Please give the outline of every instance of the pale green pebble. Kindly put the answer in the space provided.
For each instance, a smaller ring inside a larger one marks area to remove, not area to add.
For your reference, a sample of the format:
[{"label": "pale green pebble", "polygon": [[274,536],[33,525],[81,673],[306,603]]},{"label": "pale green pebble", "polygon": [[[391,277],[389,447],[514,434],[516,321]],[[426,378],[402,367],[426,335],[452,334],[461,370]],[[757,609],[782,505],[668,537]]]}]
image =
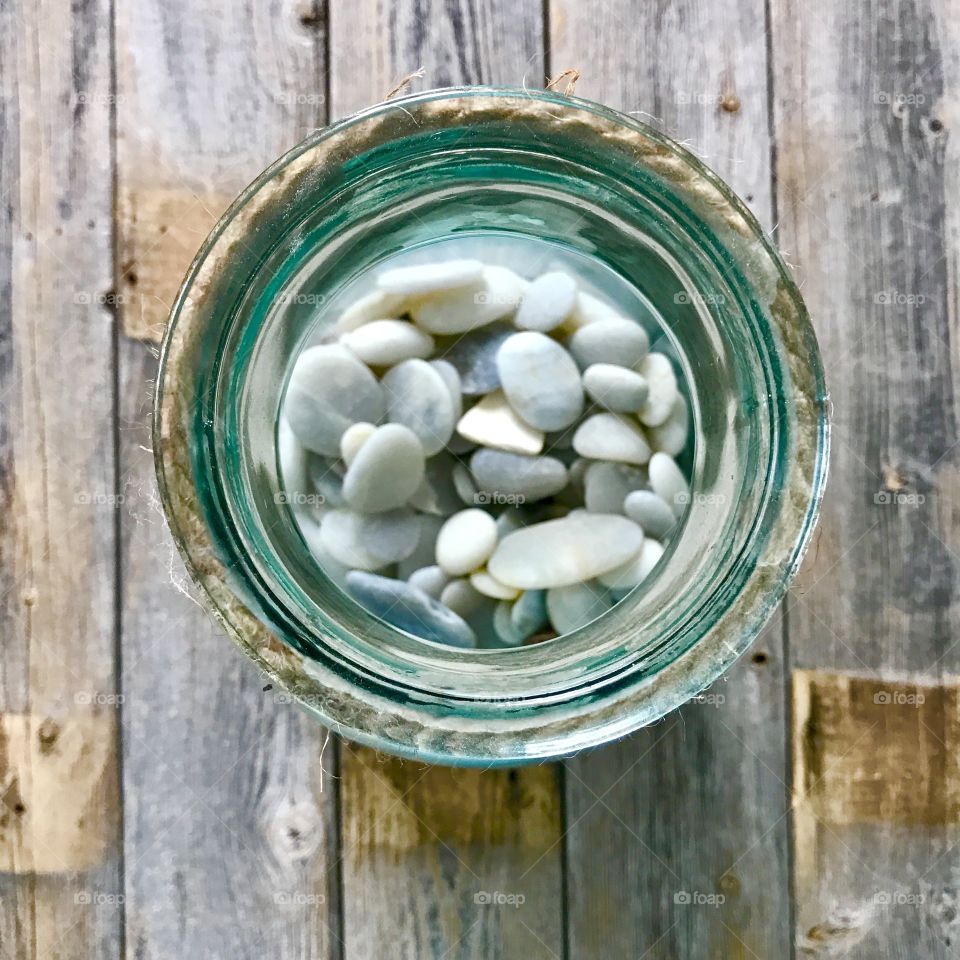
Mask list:
[{"label": "pale green pebble", "polygon": [[546,604],[546,590],[529,590],[523,592],[511,607],[511,618],[514,629],[524,640],[546,627],[549,621]]},{"label": "pale green pebble", "polygon": [[511,611],[512,604],[504,599],[496,605],[493,621],[494,629],[498,637],[503,644],[510,647],[521,646],[525,637],[513,626]]},{"label": "pale green pebble", "polygon": [[546,591],[546,603],[550,621],[556,631],[561,635],[572,632],[586,625],[612,607],[612,598],[608,590],[595,582],[574,583],[569,586],[552,588]]}]

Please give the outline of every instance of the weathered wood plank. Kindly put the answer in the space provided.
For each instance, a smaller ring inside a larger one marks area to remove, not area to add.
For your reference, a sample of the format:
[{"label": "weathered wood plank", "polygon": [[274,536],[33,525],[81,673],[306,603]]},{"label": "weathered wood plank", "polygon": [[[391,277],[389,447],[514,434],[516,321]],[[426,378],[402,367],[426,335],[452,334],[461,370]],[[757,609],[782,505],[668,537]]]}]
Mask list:
[{"label": "weathered wood plank", "polygon": [[[123,680],[125,707],[127,934],[130,955],[145,959],[175,957],[326,957],[338,955],[335,792],[331,750],[323,757],[326,734],[274,691],[263,690],[264,680],[181,589],[184,575],[157,504],[149,445],[150,391],[157,367],[147,345],[120,337],[120,461],[127,504],[123,517]],[[131,335],[157,334],[181,276],[214,217],[264,165],[323,120],[323,19],[287,3],[217,5],[161,2],[119,2],[117,7],[118,97],[119,288],[123,296],[124,329]]]},{"label": "weathered wood plank", "polygon": [[110,79],[109,4],[96,2],[78,6],[56,0],[0,6],[0,392],[3,413],[0,417],[0,577],[2,581],[3,667],[0,683],[0,954],[17,960],[111,958],[119,954],[123,927],[116,682],[114,667],[115,511],[112,380]]},{"label": "weathered wood plank", "polygon": [[[928,682],[957,669],[958,532],[957,492],[956,255],[956,147],[951,145],[958,89],[955,2],[888,2],[866,8],[836,4],[815,7],[779,0],[771,5],[779,213],[781,244],[792,253],[821,340],[835,409],[831,477],[820,535],[791,600],[789,622],[793,662],[800,667],[843,669]],[[903,823],[885,806],[883,823],[833,821],[819,805],[797,808],[797,941],[806,949],[852,957],[955,956],[958,931],[953,917],[956,825]],[[904,752],[919,749],[912,727],[892,721],[916,705],[878,704],[878,717],[891,710],[890,723],[860,725],[864,741],[847,747],[879,795],[891,788],[882,758],[892,738]],[[819,703],[838,703],[834,710],[805,715],[802,678],[796,696],[795,734],[805,750],[830,755],[825,741],[851,704],[820,696]],[[932,698],[916,717],[944,744],[955,720],[943,698]],[[957,789],[941,748],[919,758],[926,781]]]},{"label": "weathered wood plank", "polygon": [[[342,811],[345,957],[360,959],[373,956],[482,958],[503,957],[556,958],[562,954],[561,802],[556,766],[481,772],[426,767],[379,756],[361,748],[345,747],[342,756]],[[331,113],[338,117],[380,100],[401,78],[423,66],[425,75],[409,89],[479,82],[543,85],[542,11],[538,2],[493,0],[416,4],[364,0],[334,7],[331,14]]]},{"label": "weathered wood plank", "polygon": [[[570,956],[719,957],[781,957],[789,955],[788,808],[783,643],[776,617],[750,653],[699,701],[621,743],[566,764],[567,810],[568,918]],[[552,73],[574,66],[583,71],[576,92],[634,114],[684,142],[732,184],[768,228],[772,223],[766,46],[763,2],[747,0],[732,7],[688,0],[668,6],[635,4],[622,0],[596,5],[550,0]]]}]

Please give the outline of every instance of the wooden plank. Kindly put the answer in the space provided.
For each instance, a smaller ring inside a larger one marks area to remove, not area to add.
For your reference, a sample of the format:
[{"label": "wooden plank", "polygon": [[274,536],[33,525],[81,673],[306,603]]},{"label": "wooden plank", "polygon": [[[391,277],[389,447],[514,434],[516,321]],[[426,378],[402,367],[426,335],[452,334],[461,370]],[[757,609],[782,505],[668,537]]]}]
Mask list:
[{"label": "wooden plank", "polygon": [[[782,632],[776,617],[750,652],[704,696],[658,724],[618,744],[566,763],[567,810],[568,922],[570,956],[719,957],[785,957],[790,953],[786,735]],[[687,0],[666,7],[615,0],[596,6],[553,0],[549,4],[551,72],[573,67],[583,72],[575,92],[627,111],[684,142],[733,185],[769,229],[772,222],[764,5],[760,0],[747,0],[732,7]]]},{"label": "wooden plank", "polygon": [[[501,957],[556,958],[562,954],[561,802],[556,766],[544,766],[512,771],[453,770],[397,761],[351,746],[342,755],[342,813],[345,957]],[[336,5],[331,14],[331,109],[338,117],[380,100],[403,77],[423,66],[425,77],[414,80],[409,89],[478,82],[543,86],[542,12],[539,3],[481,0],[413,5],[362,0],[352,5]]]},{"label": "wooden plank", "polygon": [[[157,371],[153,352],[145,344],[120,338],[120,459],[127,504],[123,519],[123,681],[126,700],[124,769],[126,792],[127,949],[139,960],[173,957],[328,957],[338,955],[338,925],[334,767],[325,732],[273,691],[192,600],[157,503],[149,445],[150,390]],[[123,296],[124,329],[132,336],[159,333],[171,295],[215,215],[264,165],[323,121],[323,19],[287,3],[218,5],[124,0],[117,4],[118,100],[119,287]]]},{"label": "wooden plank", "polygon": [[105,958],[119,956],[123,924],[120,840],[116,675],[114,671],[115,501],[113,441],[111,267],[110,56],[109,5],[100,1],[78,6],[56,0],[0,7],[0,225],[0,478],[0,576],[2,580],[3,671],[0,680],[0,955],[11,958]]},{"label": "wooden plank", "polygon": [[[780,239],[795,259],[822,346],[835,409],[831,476],[820,535],[791,600],[789,623],[793,661],[798,667],[854,671],[926,682],[957,672],[960,650],[955,644],[958,625],[957,374],[951,359],[956,333],[956,148],[949,146],[957,91],[956,4],[945,0],[874,5],[870,10],[839,4],[819,8],[778,0],[771,5],[772,44],[778,68],[774,87]],[[902,824],[891,807],[884,807],[884,823],[835,823],[814,806],[815,818],[797,814],[797,942],[824,953],[833,948],[846,957],[953,957],[958,937],[950,902],[955,884],[956,824]],[[946,702],[936,697],[919,713],[935,745],[955,723]],[[957,783],[941,748],[920,758],[927,777],[953,791]],[[826,731],[816,729],[798,742],[824,750],[823,740],[849,705],[842,697],[829,712]],[[892,789],[880,752],[867,765],[880,792]],[[873,752],[885,751],[893,729],[862,729]],[[904,753],[918,749],[917,736],[906,727],[895,734]],[[798,681],[796,731],[805,723],[803,680]],[[842,793],[830,801],[847,805]]]}]

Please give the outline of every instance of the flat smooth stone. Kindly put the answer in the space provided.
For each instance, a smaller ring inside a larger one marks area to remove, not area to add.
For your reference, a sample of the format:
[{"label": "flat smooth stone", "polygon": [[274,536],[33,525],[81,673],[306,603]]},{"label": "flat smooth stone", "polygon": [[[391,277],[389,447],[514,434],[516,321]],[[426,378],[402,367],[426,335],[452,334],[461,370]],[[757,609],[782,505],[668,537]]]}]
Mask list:
[{"label": "flat smooth stone", "polygon": [[479,328],[514,313],[521,302],[528,283],[508,268],[490,265],[484,267],[481,279],[471,284],[421,298],[411,305],[410,313],[417,325],[433,334],[456,334]]},{"label": "flat smooth stone", "polygon": [[503,583],[523,590],[540,589],[569,585],[592,579],[632,559],[639,551],[643,542],[643,532],[636,524],[622,516],[584,512],[579,514],[535,524],[515,531],[502,539],[487,564],[489,572]]},{"label": "flat smooth stone", "polygon": [[322,571],[333,583],[342,588],[346,587],[346,576],[352,568],[337,561],[327,550],[323,543],[322,536],[322,523],[307,517],[301,517],[298,521],[301,534],[312,556]]},{"label": "flat smooth stone", "polygon": [[560,271],[553,271],[542,275],[532,282],[527,289],[521,304],[513,321],[518,329],[536,331],[544,333],[555,329],[563,323],[573,308],[577,291],[576,282],[570,275]]},{"label": "flat smooth stone", "polygon": [[452,480],[459,498],[465,504],[471,507],[476,506],[478,502],[477,497],[477,488],[468,468],[461,463],[457,463],[452,470]]},{"label": "flat smooth stone", "polygon": [[476,485],[477,496],[483,499],[473,501],[493,504],[534,502],[557,494],[568,484],[567,468],[559,459],[546,456],[534,457],[491,449],[478,449],[470,458],[470,470]]},{"label": "flat smooth stone", "polygon": [[465,413],[456,426],[457,432],[463,437],[479,445],[492,447],[517,453],[538,454],[543,448],[544,434],[522,420],[510,405],[502,391],[497,391],[486,396]]},{"label": "flat smooth stone", "polygon": [[645,487],[647,482],[646,471],[626,464],[601,461],[594,461],[587,467],[584,477],[584,503],[587,510],[599,513],[624,514],[624,500],[631,492]]},{"label": "flat smooth stone", "polygon": [[423,448],[417,436],[405,425],[391,423],[378,428],[360,449],[344,477],[343,496],[352,509],[368,513],[383,512],[401,506],[413,496],[423,479],[425,472],[425,460]]},{"label": "flat smooth stone", "polygon": [[473,572],[469,578],[472,586],[484,596],[501,600],[511,600],[516,598],[520,591],[516,588],[504,583],[486,570]]},{"label": "flat smooth stone", "polygon": [[576,452],[582,457],[597,460],[615,461],[643,465],[650,459],[651,451],[648,443],[639,425],[623,416],[611,413],[600,413],[587,418],[578,428],[574,436],[573,445]]},{"label": "flat smooth stone", "polygon": [[509,533],[526,525],[526,519],[522,513],[515,507],[508,507],[497,517],[496,522],[498,533],[498,537],[501,539]]},{"label": "flat smooth stone", "polygon": [[472,508],[455,513],[444,524],[437,538],[436,551],[436,563],[451,577],[463,576],[482,567],[492,553],[497,543],[498,536],[495,519],[484,510]]},{"label": "flat smooth stone", "polygon": [[497,366],[502,388],[511,406],[525,422],[538,429],[546,431],[562,430],[574,423],[583,411],[584,395],[579,371],[573,359],[556,341],[541,333],[525,331],[514,335],[504,342],[497,355]]},{"label": "flat smooth stone", "polygon": [[659,561],[664,552],[663,546],[655,540],[646,538],[640,552],[634,559],[621,566],[601,576],[598,582],[618,592],[633,589],[647,578]]},{"label": "flat smooth stone", "polygon": [[440,599],[442,592],[451,580],[439,567],[435,566],[425,567],[413,572],[407,579],[408,584],[416,587],[435,599]]},{"label": "flat smooth stone", "polygon": [[456,424],[455,410],[449,390],[442,376],[433,366],[421,359],[411,359],[403,362],[392,368],[381,380],[386,402],[388,421],[408,427],[418,437],[427,456],[432,456],[444,448],[452,435]]},{"label": "flat smooth stone", "polygon": [[667,420],[673,410],[678,392],[678,386],[673,365],[667,357],[660,353],[651,353],[639,364],[638,371],[647,381],[649,388],[648,398],[638,416],[642,423],[648,426],[659,426]]},{"label": "flat smooth stone", "polygon": [[442,452],[427,460],[423,481],[409,501],[409,505],[423,512],[445,517],[461,509],[462,504],[454,480],[453,471],[458,468],[465,469],[449,454]]},{"label": "flat smooth stone", "polygon": [[374,290],[358,299],[343,311],[333,329],[336,334],[347,333],[375,320],[390,319],[398,316],[404,312],[405,297],[380,290]]},{"label": "flat smooth stone", "polygon": [[297,438],[286,418],[281,416],[278,423],[277,434],[277,453],[280,472],[280,487],[290,493],[306,493],[308,480],[308,453]]},{"label": "flat smooth stone", "polygon": [[502,600],[496,606],[493,621],[494,629],[498,638],[502,644],[508,647],[519,647],[525,638],[515,629],[511,617],[512,604],[506,600]]},{"label": "flat smooth stone", "polygon": [[668,504],[678,518],[683,515],[690,500],[689,491],[689,486],[686,479],[674,460],[667,454],[658,452],[651,457],[649,468],[650,485],[653,492]]},{"label": "flat smooth stone", "polygon": [[427,514],[418,515],[419,529],[416,547],[409,557],[399,562],[397,576],[402,579],[407,579],[415,570],[435,564],[435,544],[440,529],[444,521],[443,517]]},{"label": "flat smooth stone", "polygon": [[398,628],[423,639],[458,647],[471,648],[476,646],[476,637],[473,631],[461,617],[421,590],[405,582],[358,571],[353,571],[346,576],[347,589],[371,613]]},{"label": "flat smooth stone", "polygon": [[369,530],[365,528],[363,522],[368,516],[348,510],[332,510],[323,517],[320,529],[320,541],[325,551],[339,563],[352,569],[371,570],[381,569],[391,561],[380,552],[374,553],[371,549]]},{"label": "flat smooth stone", "polygon": [[467,579],[459,578],[450,581],[440,595],[441,602],[466,620],[470,619],[487,604],[487,599],[473,587]]},{"label": "flat smooth stone", "polygon": [[389,366],[411,358],[426,358],[434,352],[434,341],[432,337],[409,322],[393,319],[383,319],[370,322],[342,336],[340,342],[363,362],[373,366]]},{"label": "flat smooth stone", "polygon": [[654,449],[674,457],[678,456],[686,446],[689,432],[689,412],[687,402],[683,395],[678,392],[672,409],[667,419],[660,426],[649,427],[646,432]]},{"label": "flat smooth stone", "polygon": [[649,395],[649,388],[644,378],[639,374],[622,366],[605,363],[596,363],[587,367],[583,374],[583,383],[586,393],[594,402],[610,411],[625,413],[635,413],[643,407]]},{"label": "flat smooth stone", "polygon": [[605,300],[584,290],[579,290],[576,296],[573,308],[564,325],[565,329],[574,331],[584,326],[609,319],[624,319],[618,309]]},{"label": "flat smooth stone", "polygon": [[601,363],[630,368],[636,367],[649,352],[649,337],[644,328],[637,323],[620,317],[599,320],[579,329],[569,339],[569,350],[582,369]]},{"label": "flat smooth stone", "polygon": [[382,388],[368,367],[341,345],[331,344],[308,348],[298,357],[290,377],[284,402],[284,414],[298,439],[309,450],[330,456],[339,456],[340,438],[350,425],[358,421],[377,423],[382,419],[385,408]]},{"label": "flat smooth stone", "polygon": [[609,591],[596,583],[579,583],[550,589],[546,593],[546,605],[550,622],[560,636],[572,632],[583,627],[611,608],[612,602]]},{"label": "flat smooth stone", "polygon": [[454,365],[443,358],[429,361],[431,367],[436,370],[443,380],[449,392],[453,406],[455,422],[462,416],[462,387],[460,375]]},{"label": "flat smooth stone", "polygon": [[511,609],[511,620],[514,629],[524,640],[545,628],[549,621],[546,603],[546,592],[542,590],[527,590],[520,594]]},{"label": "flat smooth stone", "polygon": [[624,511],[628,517],[638,523],[647,535],[657,540],[664,540],[674,528],[676,519],[671,506],[650,490],[637,490],[627,495],[624,502]]},{"label": "flat smooth stone", "polygon": [[469,259],[462,259],[441,262],[398,267],[386,270],[377,278],[377,284],[380,289],[390,293],[414,296],[454,289],[476,282],[481,278],[485,266],[479,260]]},{"label": "flat smooth stone", "polygon": [[440,348],[442,358],[454,366],[460,376],[462,393],[467,396],[482,396],[495,390],[501,385],[496,360],[501,345],[516,332],[511,325],[504,323],[494,323],[488,326],[459,337],[451,343]]},{"label": "flat smooth stone", "polygon": [[351,464],[359,450],[377,429],[375,425],[364,422],[358,422],[351,425],[343,434],[340,441],[340,450],[341,458],[347,466]]},{"label": "flat smooth stone", "polygon": [[308,478],[313,492],[320,496],[324,504],[331,508],[346,507],[346,502],[342,493],[343,477],[343,468],[338,461],[316,454],[311,454],[308,463]]}]

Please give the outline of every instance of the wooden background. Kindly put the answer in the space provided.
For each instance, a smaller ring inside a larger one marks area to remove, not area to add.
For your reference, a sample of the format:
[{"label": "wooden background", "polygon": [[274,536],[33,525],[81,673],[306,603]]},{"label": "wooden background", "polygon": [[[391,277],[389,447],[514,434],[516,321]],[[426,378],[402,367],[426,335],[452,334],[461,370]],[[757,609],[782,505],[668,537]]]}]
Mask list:
[{"label": "wooden background", "polygon": [[[960,956],[960,702],[957,286],[960,198],[955,128],[960,124],[960,0],[736,0],[328,0],[73,0],[0,0],[0,597],[0,959],[54,960],[480,958],[944,958]],[[228,202],[267,163],[314,128],[373,102],[420,65],[425,86],[489,82],[537,86],[569,66],[584,73],[576,91],[642,117],[691,146],[743,195],[795,267],[822,343],[835,409],[832,475],[821,528],[791,599],[726,679],[654,728],[566,763],[499,772],[462,772],[403,763],[337,742],[287,704],[211,625],[191,597],[156,503],[148,430],[156,341],[187,261]]]}]

